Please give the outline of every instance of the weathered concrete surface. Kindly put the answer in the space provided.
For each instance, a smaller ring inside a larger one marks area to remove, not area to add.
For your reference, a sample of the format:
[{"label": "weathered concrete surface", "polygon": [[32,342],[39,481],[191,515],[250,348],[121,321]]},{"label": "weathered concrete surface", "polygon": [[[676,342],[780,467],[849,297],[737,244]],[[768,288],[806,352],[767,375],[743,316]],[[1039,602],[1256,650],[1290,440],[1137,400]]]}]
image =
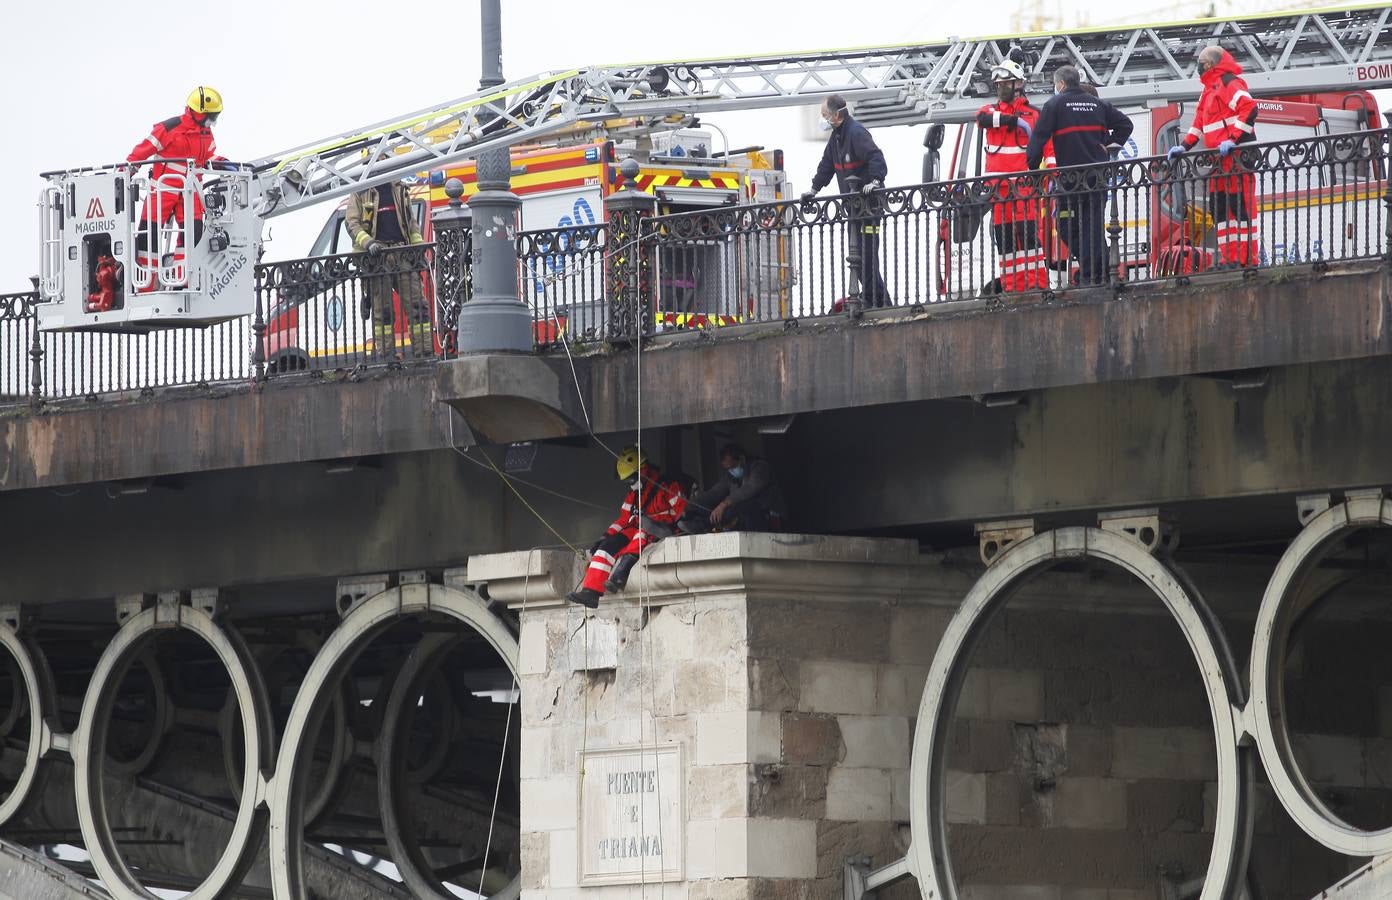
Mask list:
[{"label": "weathered concrete surface", "polygon": [[[10,409],[0,420],[0,490],[163,476],[183,473],[397,453],[449,446],[450,409],[433,401],[434,370],[423,368],[394,373],[381,373],[358,380],[274,379],[258,390],[248,385],[221,386],[209,391],[173,392],[162,397],[125,402],[70,403],[36,414]],[[468,432],[464,428],[457,439],[463,444]]]},{"label": "weathered concrete surface", "polygon": [[110,896],[106,891],[59,864],[25,847],[0,839],[0,897],[9,900],[101,900]]},{"label": "weathered concrete surface", "polygon": [[[1066,295],[1066,299],[957,313],[950,304],[907,317],[868,318],[855,328],[840,324],[802,327],[786,335],[762,333],[749,338],[683,342],[643,352],[643,424],[648,427],[980,395],[1358,358],[1392,353],[1392,310],[1386,266],[1371,265],[1324,276],[1304,274],[1244,281],[1232,275],[1186,288],[1155,286],[1134,289],[1115,301],[1108,291]],[[637,354],[628,351],[578,361],[589,369],[589,410],[597,432],[624,431],[635,427],[638,404]]]},{"label": "weathered concrete surface", "polygon": [[[810,323],[787,334],[764,327],[705,341],[691,335],[658,339],[643,354],[642,422],[648,428],[870,406],[1361,358],[1392,353],[1387,268],[1372,263],[1322,276],[1294,272],[1243,281],[1225,277],[1186,288],[1144,287],[1112,300],[1110,293],[1070,294],[1066,300],[987,310],[976,304],[902,310],[849,327],[844,320]],[[638,425],[638,354],[623,349],[576,358],[573,378],[567,357],[499,356],[469,359],[351,382],[276,379],[259,391],[244,386],[193,396],[94,406],[78,404],[34,415],[13,411],[0,421],[0,491],[200,471],[421,450],[449,445],[448,402],[466,412],[485,435],[500,442],[581,434],[587,414],[597,433],[626,432]]]}]

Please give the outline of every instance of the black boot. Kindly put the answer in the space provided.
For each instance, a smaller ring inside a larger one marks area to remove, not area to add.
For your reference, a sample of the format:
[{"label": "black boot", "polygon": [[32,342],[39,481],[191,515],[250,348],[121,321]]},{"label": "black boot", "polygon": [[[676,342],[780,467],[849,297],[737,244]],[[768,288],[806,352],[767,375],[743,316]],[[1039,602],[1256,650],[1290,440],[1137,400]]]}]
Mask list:
[{"label": "black boot", "polygon": [[606,592],[622,591],[626,585],[630,573],[638,560],[638,556],[634,554],[628,554],[622,556],[617,560],[605,585]]},{"label": "black boot", "polygon": [[569,601],[592,609],[597,608],[601,594],[593,589],[585,588],[581,588],[570,593],[567,598]]}]

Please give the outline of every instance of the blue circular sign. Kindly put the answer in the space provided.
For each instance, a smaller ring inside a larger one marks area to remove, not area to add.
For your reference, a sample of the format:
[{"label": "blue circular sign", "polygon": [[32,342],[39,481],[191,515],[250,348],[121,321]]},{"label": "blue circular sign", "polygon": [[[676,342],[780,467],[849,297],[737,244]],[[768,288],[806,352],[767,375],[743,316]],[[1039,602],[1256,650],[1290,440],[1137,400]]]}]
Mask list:
[{"label": "blue circular sign", "polygon": [[325,314],[327,327],[332,332],[338,332],[344,324],[344,304],[341,297],[334,295],[327,300]]}]

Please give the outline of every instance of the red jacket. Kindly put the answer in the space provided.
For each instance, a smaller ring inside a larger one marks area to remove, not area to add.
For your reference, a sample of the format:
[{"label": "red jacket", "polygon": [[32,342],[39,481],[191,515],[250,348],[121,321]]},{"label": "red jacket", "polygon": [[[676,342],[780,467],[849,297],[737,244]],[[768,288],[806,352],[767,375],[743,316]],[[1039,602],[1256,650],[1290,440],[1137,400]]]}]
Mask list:
[{"label": "red jacket", "polygon": [[1241,143],[1254,141],[1257,104],[1249,92],[1245,81],[1240,77],[1243,70],[1230,54],[1225,50],[1219,63],[1200,75],[1204,88],[1196,110],[1194,121],[1182,143],[1186,149],[1192,148],[1202,139],[1206,148],[1216,148],[1225,140]]},{"label": "red jacket", "polygon": [[[657,468],[645,465],[640,472],[644,487],[641,514],[656,522],[673,525],[683,516],[687,501],[679,483],[673,479],[664,479]],[[640,514],[638,492],[630,488],[625,498],[618,517],[609,527],[606,533],[610,535],[622,533],[632,537],[639,528]]]},{"label": "red jacket", "polygon": [[1026,153],[1029,137],[1018,124],[1022,119],[1032,128],[1038,120],[1039,112],[1022,96],[1017,96],[1013,101],[990,104],[982,107],[977,114],[977,123],[983,130],[985,161],[985,171],[989,174],[1027,172]]},{"label": "red jacket", "polygon": [[182,186],[182,175],[187,173],[188,165],[181,160],[191,159],[196,167],[206,166],[210,161],[225,159],[217,154],[212,130],[206,120],[197,121],[191,111],[186,109],[182,116],[171,118],[154,125],[149,136],[139,143],[127,157],[127,162],[139,162],[153,157],[166,158],[181,161],[156,163],[151,168],[150,177],[153,182],[166,175],[172,176],[165,182],[171,187]]}]

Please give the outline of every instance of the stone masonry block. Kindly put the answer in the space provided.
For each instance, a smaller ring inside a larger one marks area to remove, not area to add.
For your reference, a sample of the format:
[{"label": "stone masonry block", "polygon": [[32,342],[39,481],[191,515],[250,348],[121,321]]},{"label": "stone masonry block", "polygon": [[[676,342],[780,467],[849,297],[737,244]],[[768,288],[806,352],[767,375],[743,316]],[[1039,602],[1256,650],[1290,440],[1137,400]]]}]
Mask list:
[{"label": "stone masonry block", "polygon": [[787,819],[747,819],[747,844],[748,874],[754,877],[779,878],[815,878],[817,874],[817,826],[815,821]]},{"label": "stone masonry block", "polygon": [[987,717],[998,720],[1022,722],[1033,722],[1043,718],[1043,684],[1041,674],[1036,671],[1002,669],[988,671],[988,704]]},{"label": "stone masonry block", "polygon": [[550,858],[549,885],[551,889],[564,888],[572,888],[578,886],[578,855],[577,832],[574,830],[550,832]]},{"label": "stone masonry block", "polygon": [[838,766],[831,770],[827,786],[826,818],[833,820],[858,821],[862,820],[883,821],[890,819],[892,804],[892,790],[890,773],[876,769],[858,769]]},{"label": "stone masonry block", "polygon": [[746,659],[749,649],[746,617],[742,608],[698,608],[693,627],[695,657],[702,659]]},{"label": "stone masonry block", "polygon": [[1293,750],[1296,760],[1307,780],[1318,786],[1336,786],[1359,787],[1364,785],[1366,778],[1364,773],[1363,742],[1360,738],[1331,735],[1297,734],[1292,737]]},{"label": "stone masonry block", "polygon": [[747,900],[749,895],[747,881],[743,879],[703,879],[688,882],[688,900]]},{"label": "stone masonry block", "polygon": [[677,714],[731,711],[745,708],[745,698],[741,695],[731,696],[729,664],[720,660],[695,659],[672,663],[674,694],[673,712]]},{"label": "stone masonry block", "polygon": [[1011,773],[995,773],[985,775],[986,806],[985,811],[985,825],[1017,826],[1021,824],[1021,810],[1024,803],[1022,798],[1023,784],[1018,775]]},{"label": "stone masonry block", "polygon": [[782,761],[782,716],[777,713],[755,711],[748,713],[749,745],[749,762],[757,764],[762,763],[777,763]]},{"label": "stone masonry block", "polygon": [[545,889],[549,884],[550,861],[550,832],[523,832],[521,836],[521,883],[524,890]]},{"label": "stone masonry block", "polygon": [[946,775],[946,816],[949,823],[982,825],[986,818],[986,775],[979,773],[972,773],[949,770]]},{"label": "stone masonry block", "polygon": [[748,766],[743,764],[696,766],[689,769],[687,781],[687,800],[688,818],[692,820],[733,818],[745,815],[749,790]]},{"label": "stone masonry block", "polygon": [[1127,827],[1127,787],[1125,782],[1115,779],[1083,777],[1066,777],[1059,780],[1055,788],[1054,823],[1057,827],[1103,830],[1117,830]]},{"label": "stone masonry block", "polygon": [[753,817],[823,819],[826,815],[827,788],[830,769],[825,766],[758,764],[753,766],[748,805],[749,815]]},{"label": "stone masonry block", "polygon": [[748,763],[748,714],[743,712],[720,712],[696,715],[696,749],[694,763],[699,766]]},{"label": "stone masonry block", "polygon": [[770,711],[781,711],[797,709],[799,705],[800,689],[800,662],[794,659],[772,657],[750,659],[748,663],[749,673],[749,701],[751,709]]},{"label": "stone masonry block", "polygon": [[909,764],[911,737],[908,718],[879,716],[839,716],[838,721],[846,753],[841,762],[843,767],[862,768],[907,769]]},{"label": "stone masonry block", "polygon": [[961,723],[967,730],[967,756],[956,762],[961,769],[985,772],[1001,772],[1011,770],[1015,764],[1015,744],[1013,732],[1014,726],[1009,722],[975,720]]},{"label": "stone masonry block", "polygon": [[1061,900],[1060,894],[1062,889],[1056,886],[1043,885],[1011,884],[1009,885],[966,885],[958,892],[960,900]]},{"label": "stone masonry block", "polygon": [[1065,727],[1065,742],[1069,773],[1073,775],[1088,776],[1103,776],[1110,773],[1112,752],[1112,745],[1110,729],[1096,726],[1070,724]]},{"label": "stone masonry block", "polygon": [[577,820],[577,788],[575,779],[570,777],[554,777],[539,779],[522,779],[520,790],[521,808],[526,811],[526,827],[535,831],[556,831],[575,827]]},{"label": "stone masonry block", "polygon": [[646,628],[646,638],[652,642],[651,647],[654,658],[667,663],[695,658],[696,612],[687,605],[658,606],[651,611]]},{"label": "stone masonry block", "polygon": [[872,665],[814,660],[803,662],[800,667],[800,709],[811,712],[855,714],[867,714],[875,709],[876,669]]},{"label": "stone masonry block", "polygon": [[898,606],[891,611],[890,650],[890,660],[895,663],[925,667],[930,664],[952,615],[952,610],[926,606]]},{"label": "stone masonry block", "polygon": [[549,665],[547,646],[547,624],[543,618],[528,616],[521,621],[519,644],[519,675],[538,675],[546,672]]},{"label": "stone masonry block", "polygon": [[986,719],[989,711],[989,671],[975,667],[968,670],[962,684],[957,701],[956,714],[957,719]]},{"label": "stone masonry block", "polygon": [[1207,780],[1216,778],[1216,752],[1211,731],[1182,728],[1144,728],[1125,727],[1114,729],[1112,775],[1121,778],[1187,780]]},{"label": "stone masonry block", "polygon": [[782,715],[782,760],[791,765],[828,765],[842,760],[844,751],[838,718],[833,716],[790,712]]},{"label": "stone masonry block", "polygon": [[761,657],[777,656],[872,663],[883,660],[890,640],[888,608],[877,604],[861,603],[850,604],[795,601],[762,601],[750,605],[748,609],[749,645],[752,654]]},{"label": "stone masonry block", "polygon": [[897,665],[888,665],[879,667],[875,712],[884,715],[896,715],[915,717],[919,714],[920,704],[929,669],[925,666]]},{"label": "stone masonry block", "polygon": [[1196,781],[1152,780],[1135,780],[1128,783],[1128,822],[1130,828],[1146,833],[1157,833],[1171,831],[1190,833],[1201,830],[1204,823],[1203,795],[1206,783]]},{"label": "stone masonry block", "polygon": [[551,732],[551,728],[534,728],[522,727],[520,731],[520,750],[519,769],[522,778],[540,778],[553,774],[549,769]]}]

